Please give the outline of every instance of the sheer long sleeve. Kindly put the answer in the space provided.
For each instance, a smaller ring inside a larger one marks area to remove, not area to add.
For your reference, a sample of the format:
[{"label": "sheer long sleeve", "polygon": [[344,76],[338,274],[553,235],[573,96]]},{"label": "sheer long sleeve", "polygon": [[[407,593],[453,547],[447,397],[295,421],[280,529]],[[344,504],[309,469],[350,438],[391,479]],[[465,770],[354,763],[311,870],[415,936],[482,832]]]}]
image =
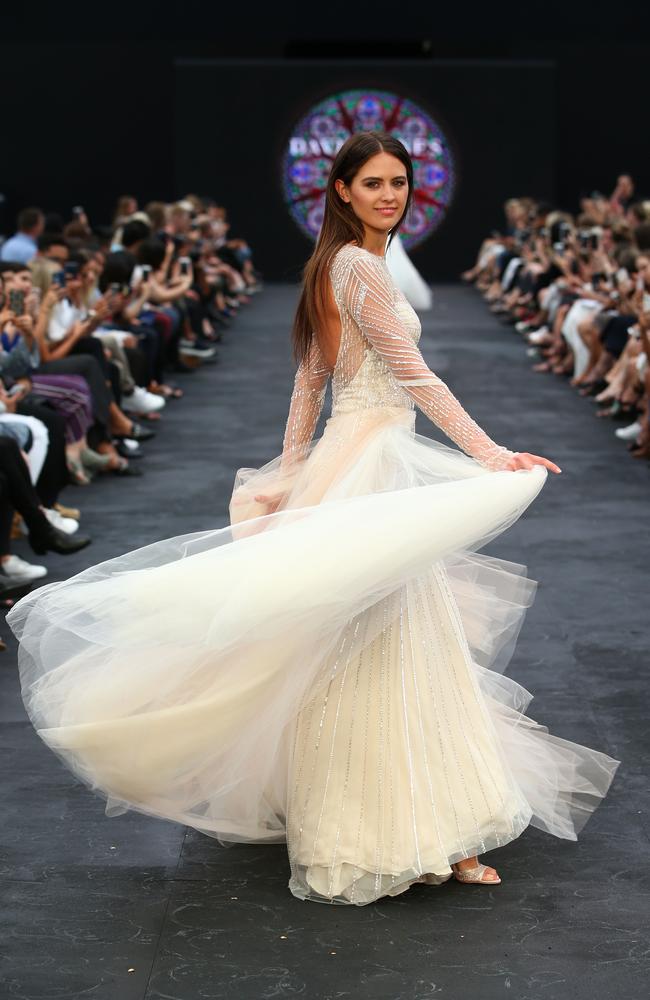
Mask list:
[{"label": "sheer long sleeve", "polygon": [[310,445],[323,404],[330,372],[314,336],[310,350],[297,369],[284,436],[282,459],[282,466],[286,468],[305,456]]},{"label": "sheer long sleeve", "polygon": [[394,287],[381,259],[373,260],[369,253],[353,257],[345,291],[345,303],[362,333],[379,354],[395,378],[422,412],[466,453],[491,471],[504,470],[514,453],[494,442],[469,415],[443,381],[430,370],[417,346],[405,328],[394,304]]}]

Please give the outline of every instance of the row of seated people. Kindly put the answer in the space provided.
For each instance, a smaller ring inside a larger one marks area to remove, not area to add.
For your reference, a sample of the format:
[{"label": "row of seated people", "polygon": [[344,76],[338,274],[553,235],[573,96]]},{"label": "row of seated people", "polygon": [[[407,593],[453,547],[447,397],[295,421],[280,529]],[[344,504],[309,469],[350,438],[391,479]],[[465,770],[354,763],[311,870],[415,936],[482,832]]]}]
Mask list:
[{"label": "row of seated people", "polygon": [[131,196],[120,197],[111,226],[92,227],[84,210],[77,206],[69,220],[29,207],[19,214],[16,232],[0,245],[0,592],[5,602],[47,574],[47,565],[28,561],[10,550],[22,534],[35,554],[76,552],[91,542],[91,535],[79,529],[80,506],[62,502],[61,495],[68,487],[86,487],[108,476],[140,477],[147,441],[164,431],[163,409],[191,390],[191,376],[204,366],[217,364],[225,332],[236,328],[237,315],[263,287],[247,241],[230,237],[226,211],[212,200],[191,195],[176,204],[149,203],[142,212]]},{"label": "row of seated people", "polygon": [[581,199],[580,212],[575,216],[533,199],[515,198],[505,204],[505,226],[484,240],[473,266],[461,277],[479,288],[494,313],[515,327],[527,344],[536,371],[564,377],[580,396],[589,397],[596,405],[596,416],[616,422],[614,432],[635,458],[650,459],[650,200],[635,196],[634,180],[628,175],[620,175],[611,196],[595,190]]}]

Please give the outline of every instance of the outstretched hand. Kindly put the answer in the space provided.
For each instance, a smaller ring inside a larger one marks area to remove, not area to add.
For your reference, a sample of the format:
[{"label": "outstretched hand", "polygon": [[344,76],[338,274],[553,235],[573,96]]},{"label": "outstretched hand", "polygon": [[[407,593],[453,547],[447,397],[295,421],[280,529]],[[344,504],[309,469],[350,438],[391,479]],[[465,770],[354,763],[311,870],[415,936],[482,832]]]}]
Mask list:
[{"label": "outstretched hand", "polygon": [[268,494],[260,494],[255,496],[254,500],[258,503],[265,505],[267,509],[266,513],[268,514],[276,512],[288,495],[288,491],[281,491],[283,492]]},{"label": "outstretched hand", "polygon": [[516,471],[521,469],[530,470],[536,465],[541,465],[553,472],[557,474],[562,473],[560,467],[546,458],[529,453],[521,452],[516,452],[506,467],[507,471]]}]

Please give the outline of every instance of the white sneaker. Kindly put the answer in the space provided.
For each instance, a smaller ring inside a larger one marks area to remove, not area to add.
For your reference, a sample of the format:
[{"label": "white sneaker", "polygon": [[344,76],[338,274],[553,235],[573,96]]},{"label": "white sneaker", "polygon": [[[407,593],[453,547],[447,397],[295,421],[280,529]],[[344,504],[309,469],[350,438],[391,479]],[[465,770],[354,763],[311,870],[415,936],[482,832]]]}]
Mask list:
[{"label": "white sneaker", "polygon": [[134,413],[138,415],[151,413],[162,409],[166,403],[165,397],[149,392],[141,386],[136,386],[132,394],[127,396],[123,396],[121,408],[126,412]]},{"label": "white sneaker", "polygon": [[78,530],[79,524],[75,519],[62,516],[59,512],[53,509],[44,508],[44,513],[49,522],[58,529],[69,535],[73,534]]},{"label": "white sneaker", "polygon": [[45,576],[48,572],[46,567],[38,564],[31,564],[14,555],[10,555],[2,564],[2,569],[3,573],[15,579],[21,580],[25,582],[31,581]]},{"label": "white sneaker", "polygon": [[615,430],[615,434],[619,439],[627,441],[634,440],[637,438],[642,429],[642,424],[638,421],[636,421],[631,424]]}]

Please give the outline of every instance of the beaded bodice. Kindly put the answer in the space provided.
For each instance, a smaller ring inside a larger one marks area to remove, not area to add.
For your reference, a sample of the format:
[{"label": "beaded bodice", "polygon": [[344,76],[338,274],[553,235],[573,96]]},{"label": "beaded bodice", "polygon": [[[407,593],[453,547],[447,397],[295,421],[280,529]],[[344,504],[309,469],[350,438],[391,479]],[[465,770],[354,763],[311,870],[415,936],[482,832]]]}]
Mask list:
[{"label": "beaded bodice", "polygon": [[302,361],[297,371],[284,440],[283,462],[302,458],[308,450],[323,403],[328,381],[332,378],[333,400],[332,415],[380,407],[412,408],[416,405],[461,448],[487,468],[494,470],[505,469],[513,453],[493,442],[470,417],[442,380],[428,368],[418,348],[421,329],[417,316],[393,281],[383,258],[349,243],[337,252],[330,267],[330,279],[341,322],[340,344],[334,370],[328,367],[320,350],[316,333],[308,356]]},{"label": "beaded bodice", "polygon": [[[341,339],[336,364],[332,374],[332,414],[376,407],[398,407],[414,409],[414,402],[395,377],[389,365],[382,355],[361,332],[348,307],[351,292],[359,293],[359,289],[349,288],[351,275],[350,260],[358,248],[346,247],[336,255],[330,274],[333,293],[341,318]],[[402,325],[403,333],[416,345],[420,341],[421,327],[417,315],[399,289],[393,285],[393,308]],[[368,254],[371,258],[375,257],[377,264],[370,261],[370,266],[380,267],[391,282],[385,259]]]}]

